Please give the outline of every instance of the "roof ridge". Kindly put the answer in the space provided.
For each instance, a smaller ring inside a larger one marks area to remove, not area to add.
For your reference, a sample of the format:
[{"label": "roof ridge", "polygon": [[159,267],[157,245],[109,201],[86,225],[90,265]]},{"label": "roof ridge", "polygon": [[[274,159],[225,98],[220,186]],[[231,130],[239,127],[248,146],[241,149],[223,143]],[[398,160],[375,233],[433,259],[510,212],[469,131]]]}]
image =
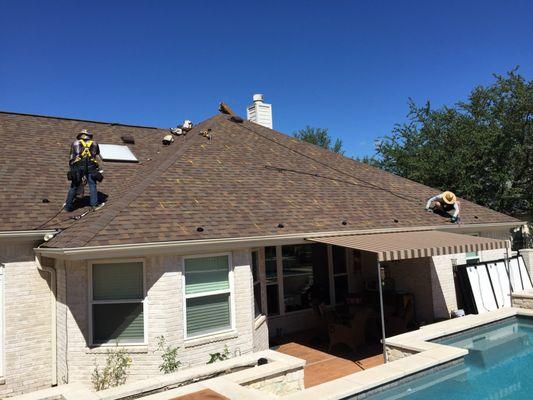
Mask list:
[{"label": "roof ridge", "polygon": [[[186,141],[171,154],[152,170],[148,174],[145,178],[135,185],[133,189],[126,191],[125,195],[109,206],[99,217],[92,221],[89,227],[84,228],[85,235],[83,234],[80,235],[83,240],[83,246],[90,242],[98,233],[107,226],[125,209],[137,198],[156,180],[169,168],[176,163],[183,154],[195,143],[200,141],[202,137],[196,133],[202,128],[213,123],[221,114],[218,114],[203,121],[186,134],[191,138]],[[53,238],[49,243],[53,245]]]},{"label": "roof ridge", "polygon": [[116,122],[105,121],[101,121],[85,119],[69,117],[39,114],[26,113],[10,111],[0,110],[0,114],[16,115],[25,116],[53,119],[71,121],[77,121],[84,122],[101,124],[113,126],[120,126],[140,128],[151,129],[160,129],[165,130],[169,128],[167,128],[144,125],[129,124]]}]

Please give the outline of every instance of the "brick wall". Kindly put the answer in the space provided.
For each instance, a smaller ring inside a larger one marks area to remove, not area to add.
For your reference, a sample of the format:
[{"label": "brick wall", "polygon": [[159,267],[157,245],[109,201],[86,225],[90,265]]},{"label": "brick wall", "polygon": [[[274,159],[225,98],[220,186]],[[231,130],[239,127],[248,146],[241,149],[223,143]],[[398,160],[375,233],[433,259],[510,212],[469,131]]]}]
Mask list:
[{"label": "brick wall", "polygon": [[[179,347],[179,358],[184,368],[205,364],[209,358],[209,353],[220,352],[227,345],[232,356],[268,349],[268,331],[264,323],[255,330],[254,325],[253,293],[251,269],[251,256],[248,250],[232,251],[232,259],[234,270],[234,305],[235,331],[229,334],[216,335],[194,340],[184,341],[183,320],[184,311],[182,285],[183,257],[177,256],[146,257],[145,262],[147,293],[145,305],[148,321],[148,344],[144,346],[135,346],[127,347],[133,360],[130,372],[129,382],[160,374],[158,367],[161,361],[160,355],[156,350],[158,336],[164,335],[170,345]],[[106,356],[104,347],[88,348],[88,262],[82,262],[68,262],[65,275],[67,312],[66,327],[68,346],[64,371],[68,371],[68,382],[80,382],[88,384],[95,362],[103,366]]]},{"label": "brick wall", "polygon": [[388,266],[388,272],[395,283],[395,289],[399,291],[405,291],[414,294],[415,315],[418,321],[433,321],[433,306],[430,264],[429,258],[419,258],[417,259],[401,260],[382,264]]},{"label": "brick wall", "polygon": [[[450,318],[450,311],[458,309],[452,261],[450,260],[455,259],[458,266],[466,263],[466,254],[460,254],[432,257],[431,270],[431,283],[433,296],[434,318]],[[483,251],[478,253],[480,260],[484,262],[494,260],[498,260],[504,258],[505,254],[505,249],[499,249],[497,250],[491,250]]]},{"label": "brick wall", "polygon": [[0,385],[0,397],[9,396],[48,387],[52,384],[51,313],[51,290],[49,286],[50,274],[38,270],[33,250],[38,243],[26,242],[8,242],[2,241],[0,245],[0,263],[5,264],[4,299],[5,303],[4,310],[5,331],[4,346],[4,383]]}]

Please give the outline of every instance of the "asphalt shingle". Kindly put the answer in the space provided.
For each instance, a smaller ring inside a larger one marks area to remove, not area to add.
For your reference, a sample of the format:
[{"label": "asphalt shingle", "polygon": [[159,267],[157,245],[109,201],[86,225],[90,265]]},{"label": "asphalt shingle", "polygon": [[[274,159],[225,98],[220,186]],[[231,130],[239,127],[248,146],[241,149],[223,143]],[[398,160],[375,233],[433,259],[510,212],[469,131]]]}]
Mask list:
[{"label": "asphalt shingle", "polygon": [[[7,145],[8,160],[2,166],[0,197],[3,214],[0,230],[31,229],[50,218],[63,202],[68,185],[65,178],[68,146],[77,129],[85,128],[94,130],[98,142],[121,144],[120,136],[125,133],[132,133],[137,141],[132,149],[142,161],[139,165],[118,164],[106,165],[106,179],[100,189],[109,193],[108,205],[98,212],[89,214],[77,222],[64,222],[65,214],[52,220],[48,227],[67,228],[45,245],[52,247],[75,247],[285,234],[450,224],[445,218],[423,211],[425,200],[438,191],[369,166],[247,121],[240,123],[232,121],[230,116],[219,114],[198,125],[184,137],[167,147],[161,146],[161,136],[169,131],[157,129],[131,127],[10,114],[0,114],[0,143]],[[462,222],[470,224],[507,222],[518,222],[513,218],[462,199]],[[47,138],[47,157],[26,148],[40,138]],[[200,133],[209,127],[212,135],[211,141]],[[41,197],[49,197],[50,203],[42,204]],[[32,157],[34,161],[29,169],[26,160]]]}]

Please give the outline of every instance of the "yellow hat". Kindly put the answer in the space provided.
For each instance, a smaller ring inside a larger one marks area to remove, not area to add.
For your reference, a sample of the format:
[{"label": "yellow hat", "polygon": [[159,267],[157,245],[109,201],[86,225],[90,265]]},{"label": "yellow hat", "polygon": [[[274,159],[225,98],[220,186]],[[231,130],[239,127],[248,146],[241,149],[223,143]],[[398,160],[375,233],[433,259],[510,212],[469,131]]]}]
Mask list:
[{"label": "yellow hat", "polygon": [[442,195],[442,197],[445,203],[450,204],[454,204],[456,201],[457,200],[455,195],[454,193],[449,191],[445,191]]}]

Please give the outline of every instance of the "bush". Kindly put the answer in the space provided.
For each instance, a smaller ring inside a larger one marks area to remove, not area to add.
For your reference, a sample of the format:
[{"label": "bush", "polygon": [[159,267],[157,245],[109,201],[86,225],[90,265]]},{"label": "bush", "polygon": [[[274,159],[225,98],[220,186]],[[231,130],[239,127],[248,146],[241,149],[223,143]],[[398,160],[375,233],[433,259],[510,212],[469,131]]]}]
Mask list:
[{"label": "bush", "polygon": [[227,345],[225,345],[222,353],[218,352],[214,353],[210,353],[210,360],[206,363],[209,364],[214,363],[218,361],[223,361],[229,359],[229,350]]},{"label": "bush", "polygon": [[164,336],[158,336],[158,350],[163,352],[161,356],[162,360],[163,360],[159,367],[160,371],[166,374],[174,372],[180,367],[181,363],[177,358],[178,347],[172,347],[166,344],[166,340]]},{"label": "bush", "polygon": [[108,350],[105,367],[101,370],[95,361],[95,367],[91,376],[91,382],[95,390],[98,391],[121,385],[126,382],[128,370],[132,361],[131,357],[127,354],[125,349],[119,349],[117,350]]}]

